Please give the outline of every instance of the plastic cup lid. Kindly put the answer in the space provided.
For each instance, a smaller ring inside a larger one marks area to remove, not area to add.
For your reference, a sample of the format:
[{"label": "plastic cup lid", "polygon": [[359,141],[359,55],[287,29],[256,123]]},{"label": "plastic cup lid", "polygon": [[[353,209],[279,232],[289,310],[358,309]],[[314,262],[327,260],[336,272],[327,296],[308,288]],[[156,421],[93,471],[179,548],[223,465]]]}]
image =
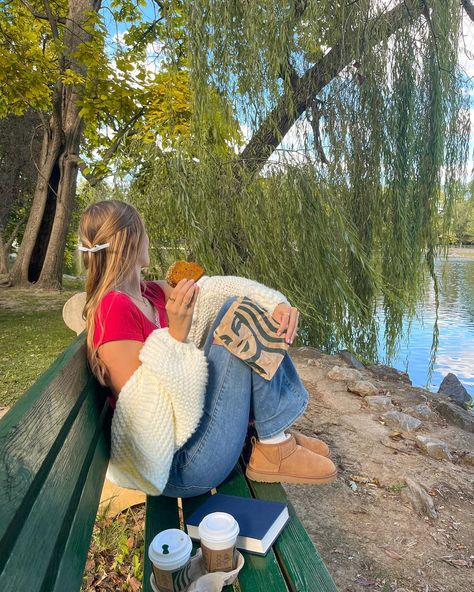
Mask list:
[{"label": "plastic cup lid", "polygon": [[192,550],[192,542],[190,537],[183,531],[179,529],[167,529],[156,535],[149,546],[148,555],[150,560],[154,563],[165,568],[170,565],[185,563],[189,557]]},{"label": "plastic cup lid", "polygon": [[212,512],[214,513],[207,514],[201,521],[198,528],[200,537],[210,541],[220,542],[232,539],[238,535],[240,529],[237,521],[231,514],[224,512]]}]

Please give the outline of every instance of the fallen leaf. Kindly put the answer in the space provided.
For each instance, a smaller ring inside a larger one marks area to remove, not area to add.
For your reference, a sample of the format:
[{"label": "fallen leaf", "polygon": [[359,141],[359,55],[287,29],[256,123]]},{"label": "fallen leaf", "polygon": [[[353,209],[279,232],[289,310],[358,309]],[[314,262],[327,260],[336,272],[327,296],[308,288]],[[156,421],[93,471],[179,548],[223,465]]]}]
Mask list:
[{"label": "fallen leaf", "polygon": [[129,575],[127,578],[127,582],[130,586],[132,590],[132,592],[137,592],[140,590],[141,586],[140,582],[134,577]]},{"label": "fallen leaf", "polygon": [[402,558],[402,556],[398,553],[392,549],[388,548],[384,549],[384,550],[387,555],[394,559],[401,560]]},{"label": "fallen leaf", "polygon": [[457,567],[466,567],[473,568],[474,564],[472,559],[465,560],[465,559],[442,558],[442,560],[449,564],[450,564]]},{"label": "fallen leaf", "polygon": [[369,478],[367,477],[360,476],[356,475],[350,475],[350,477],[353,481],[362,483],[366,483],[369,482]]},{"label": "fallen leaf", "polygon": [[389,434],[389,436],[391,439],[396,441],[404,439],[404,437],[402,433],[398,431],[394,431]]}]

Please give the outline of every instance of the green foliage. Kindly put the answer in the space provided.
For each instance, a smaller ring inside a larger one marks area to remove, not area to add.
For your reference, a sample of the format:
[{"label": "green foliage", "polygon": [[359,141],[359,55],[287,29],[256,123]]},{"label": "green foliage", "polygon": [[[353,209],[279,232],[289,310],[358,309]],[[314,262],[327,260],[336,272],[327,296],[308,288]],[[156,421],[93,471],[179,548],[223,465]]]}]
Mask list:
[{"label": "green foliage", "polygon": [[76,275],[76,257],[78,242],[78,233],[80,218],[83,211],[91,202],[90,193],[92,192],[82,191],[78,191],[75,200],[70,224],[68,230],[64,255],[64,273],[67,274]]},{"label": "green foliage", "polygon": [[454,207],[452,229],[446,240],[451,244],[474,244],[474,180],[467,186],[460,186],[457,192]]},{"label": "green foliage", "polygon": [[[0,1],[0,118],[10,113],[20,115],[29,107],[48,113],[52,111],[53,91],[58,88],[73,87],[77,94],[77,103],[84,126],[81,158],[86,165],[84,172],[100,179],[117,169],[127,171],[127,137],[133,137],[143,145],[160,139],[163,149],[174,144],[181,136],[189,134],[190,108],[190,83],[187,71],[187,33],[184,26],[182,1],[166,0],[160,3],[161,16],[152,23],[144,19],[141,8],[147,4],[145,0],[134,2],[112,2],[108,8],[117,25],[127,23],[126,32],[118,39],[109,40],[103,13],[84,9],[80,28],[82,39],[72,51],[69,45],[68,29],[61,20],[68,11],[67,3],[56,3],[53,8],[54,16],[59,18],[56,37],[47,20],[35,17],[22,0]],[[161,47],[160,54],[153,57],[159,65],[159,70],[155,72],[150,68],[147,46],[152,42]],[[116,143],[116,133],[120,134],[124,159]],[[37,8],[38,14],[45,10],[41,3]],[[115,163],[111,162],[111,156],[116,156]]]},{"label": "green foliage", "polygon": [[[455,188],[465,166],[469,133],[468,102],[457,61],[461,9],[458,1],[430,0],[426,14],[396,30],[390,38],[374,45],[369,40],[375,29],[366,26],[378,10],[367,0],[357,3],[318,1],[291,4],[283,0],[243,3],[200,0],[187,5],[191,61],[191,137],[164,159],[150,146],[140,182],[133,187],[131,199],[142,207],[158,247],[167,244],[174,256],[184,252],[201,262],[208,272],[244,275],[281,290],[301,312],[299,341],[332,351],[345,346],[368,360],[376,361],[377,341],[376,305],[383,306],[387,358],[395,354],[404,316],[413,316],[427,272],[434,277],[434,260],[441,247],[438,237],[452,222]],[[321,111],[321,135],[328,164],[321,164],[313,129],[301,117],[298,122],[301,137],[284,143],[259,176],[247,175],[238,154],[227,151],[220,153],[211,142],[219,131],[209,90],[214,87],[229,113],[238,113],[239,122],[255,135],[272,108],[285,96],[288,118],[293,108],[290,87],[294,78],[302,75],[321,55],[321,47],[345,41],[341,31],[359,31],[354,61],[341,53],[341,74],[329,82],[317,97]],[[445,169],[444,202],[441,198],[441,168]],[[437,347],[437,328],[435,324],[431,364]]]}]

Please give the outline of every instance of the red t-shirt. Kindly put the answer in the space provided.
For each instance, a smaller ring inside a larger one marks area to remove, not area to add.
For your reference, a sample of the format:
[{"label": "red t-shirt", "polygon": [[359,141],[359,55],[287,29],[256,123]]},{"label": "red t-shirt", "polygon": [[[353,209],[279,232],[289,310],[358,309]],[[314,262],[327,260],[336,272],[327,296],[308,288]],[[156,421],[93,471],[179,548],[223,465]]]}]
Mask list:
[{"label": "red t-shirt", "polygon": [[[96,310],[93,342],[95,346],[114,340],[135,340],[144,342],[150,333],[157,328],[140,309],[128,295],[122,292],[112,290],[102,298]],[[164,291],[155,281],[144,281],[145,287],[141,294],[154,305],[158,313],[161,327],[168,327],[168,321],[165,307],[166,303]],[[112,408],[115,408],[115,398],[110,395],[109,400]]]}]

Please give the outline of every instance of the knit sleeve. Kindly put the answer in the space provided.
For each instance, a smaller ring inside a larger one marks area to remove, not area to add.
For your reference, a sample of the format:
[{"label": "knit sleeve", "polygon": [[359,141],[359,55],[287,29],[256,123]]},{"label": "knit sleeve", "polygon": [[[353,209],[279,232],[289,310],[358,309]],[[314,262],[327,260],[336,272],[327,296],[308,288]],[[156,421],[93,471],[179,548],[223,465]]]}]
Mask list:
[{"label": "knit sleeve", "polygon": [[173,430],[173,411],[171,401],[167,393],[158,388],[156,377],[142,364],[132,375],[121,390],[112,419],[111,434],[111,453],[106,478],[121,487],[139,490],[149,495],[160,495],[166,486],[174,453]]},{"label": "knit sleeve", "polygon": [[202,282],[202,289],[205,291],[211,291],[215,295],[219,295],[223,303],[228,297],[235,296],[245,296],[251,299],[271,313],[279,303],[284,303],[289,304],[287,298],[280,292],[251,279],[238,276],[205,276],[206,280]]},{"label": "knit sleeve", "polygon": [[266,310],[272,313],[275,307],[280,303],[290,304],[287,298],[280,292],[248,278],[237,276],[202,276],[196,283],[200,288],[193,315],[189,338],[201,347],[218,312],[228,298],[234,296],[246,296],[254,301]]},{"label": "knit sleeve", "polygon": [[161,328],[156,330],[149,336],[139,354],[139,359],[159,377],[160,385],[164,391],[170,394],[174,413],[175,443],[177,448],[181,447],[195,431],[203,411],[205,390],[208,378],[208,363],[204,352],[188,339],[184,342],[179,341],[170,335],[169,328]]},{"label": "knit sleeve", "polygon": [[180,342],[171,336],[167,328],[160,328],[153,331],[147,338],[139,354],[141,364],[129,379],[120,392],[112,421],[111,455],[107,476],[112,481],[121,486],[141,490],[150,495],[160,495],[167,483],[174,452],[186,442],[196,429],[203,412],[207,375],[207,359],[204,352],[200,350],[190,341]]}]

